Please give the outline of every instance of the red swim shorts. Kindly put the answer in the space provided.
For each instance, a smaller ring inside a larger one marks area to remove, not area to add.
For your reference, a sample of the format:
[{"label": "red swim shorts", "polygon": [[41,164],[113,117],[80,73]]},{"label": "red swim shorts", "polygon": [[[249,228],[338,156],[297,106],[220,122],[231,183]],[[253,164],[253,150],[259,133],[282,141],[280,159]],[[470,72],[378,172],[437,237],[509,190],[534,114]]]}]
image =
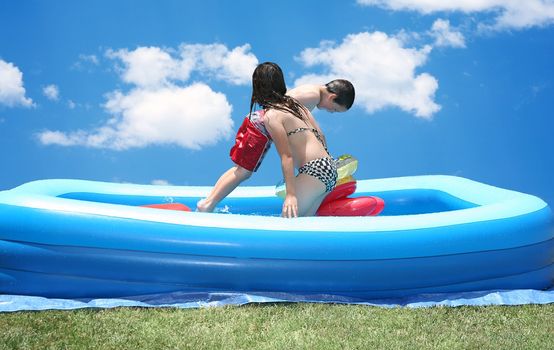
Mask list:
[{"label": "red swim shorts", "polygon": [[250,171],[256,171],[259,166],[271,144],[270,139],[263,133],[250,121],[249,117],[246,117],[239,129],[236,136],[235,144],[230,151],[231,159],[238,165]]}]

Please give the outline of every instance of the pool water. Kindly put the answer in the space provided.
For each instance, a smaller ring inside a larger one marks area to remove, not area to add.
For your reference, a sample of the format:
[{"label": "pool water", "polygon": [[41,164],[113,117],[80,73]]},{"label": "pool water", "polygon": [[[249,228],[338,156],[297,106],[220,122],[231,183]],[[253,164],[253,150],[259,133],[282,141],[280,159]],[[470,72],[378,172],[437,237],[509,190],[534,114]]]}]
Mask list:
[{"label": "pool water", "polygon": [[[380,216],[412,215],[451,211],[477,207],[478,205],[468,202],[444,192],[436,190],[409,190],[363,193],[356,193],[349,197],[374,196],[382,198],[385,202],[385,208]],[[194,210],[200,197],[181,197],[126,195],[105,194],[88,192],[73,192],[58,196],[64,198],[95,202],[137,206],[150,204],[169,203],[181,203]],[[270,197],[243,198],[228,197],[219,204],[215,211],[220,213],[273,216],[280,215],[282,203],[282,199],[274,196]]]}]

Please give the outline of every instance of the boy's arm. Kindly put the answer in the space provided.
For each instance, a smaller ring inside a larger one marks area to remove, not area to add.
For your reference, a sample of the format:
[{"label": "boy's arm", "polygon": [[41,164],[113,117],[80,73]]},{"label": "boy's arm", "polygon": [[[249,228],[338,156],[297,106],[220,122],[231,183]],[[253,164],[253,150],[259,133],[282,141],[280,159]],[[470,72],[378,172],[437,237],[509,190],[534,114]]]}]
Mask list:
[{"label": "boy's arm", "polygon": [[[315,85],[303,85],[296,88],[289,90],[286,94],[292,97],[305,106],[310,112],[320,103],[321,97],[319,86]],[[317,130],[322,137],[325,144],[326,144],[326,140],[324,134],[321,129],[319,125],[311,113],[308,116],[310,124]]]},{"label": "boy's arm", "polygon": [[327,143],[324,134],[321,129],[319,125],[311,113],[309,113],[308,116],[310,122],[319,133],[322,138],[325,145],[327,145]]},{"label": "boy's arm", "polygon": [[306,107],[311,112],[319,103],[321,98],[319,90],[317,86],[305,85],[287,91],[287,95],[295,99]]}]

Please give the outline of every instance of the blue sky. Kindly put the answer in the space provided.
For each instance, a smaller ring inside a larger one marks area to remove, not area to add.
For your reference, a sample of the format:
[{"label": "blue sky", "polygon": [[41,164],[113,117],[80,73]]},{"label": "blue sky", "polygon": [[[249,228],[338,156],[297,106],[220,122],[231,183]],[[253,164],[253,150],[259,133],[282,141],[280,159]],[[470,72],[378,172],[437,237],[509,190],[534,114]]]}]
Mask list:
[{"label": "blue sky", "polygon": [[[236,129],[249,108],[251,72],[258,62],[275,61],[283,68],[289,88],[302,83],[323,83],[332,78],[352,79],[358,91],[355,106],[345,114],[332,114],[320,110],[314,113],[325,132],[333,154],[351,153],[359,159],[358,179],[433,174],[458,175],[497,186],[535,194],[554,205],[553,109],[554,105],[554,1],[538,0],[523,1],[475,0],[444,1],[392,0],[298,1],[267,2],[251,1],[101,1],[1,1],[0,9],[0,189],[8,189],[32,180],[51,178],[70,178],[151,184],[210,185],[232,164],[228,156]],[[273,149],[256,175],[248,181],[249,185],[273,185],[281,179],[280,163]]]}]

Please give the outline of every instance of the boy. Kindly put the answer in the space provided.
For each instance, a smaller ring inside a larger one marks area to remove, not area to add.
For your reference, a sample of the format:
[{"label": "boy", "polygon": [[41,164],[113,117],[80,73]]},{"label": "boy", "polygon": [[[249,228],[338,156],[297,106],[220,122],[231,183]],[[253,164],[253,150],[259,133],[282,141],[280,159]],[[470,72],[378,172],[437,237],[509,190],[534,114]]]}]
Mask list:
[{"label": "boy", "polygon": [[[257,112],[253,112],[250,117],[250,121],[245,119],[237,134],[237,142],[231,151],[231,157],[236,164],[221,176],[208,196],[197,203],[197,211],[202,212],[212,212],[217,204],[245,180],[249,178],[257,169],[269,145],[269,139],[266,146],[252,148],[248,148],[248,144],[240,144],[240,152],[236,150],[242,134],[249,132],[248,128],[254,123],[259,128],[261,117]],[[287,92],[287,94],[303,104],[308,110],[312,111],[316,106],[331,113],[338,112],[345,112],[350,109],[354,101],[355,93],[354,87],[348,80],[338,79],[330,82],[324,85],[302,85]],[[322,135],[321,129],[312,116],[309,121],[318,131]],[[242,158],[257,159],[255,164],[248,161],[244,162]],[[257,120],[251,120],[254,114]]]}]

